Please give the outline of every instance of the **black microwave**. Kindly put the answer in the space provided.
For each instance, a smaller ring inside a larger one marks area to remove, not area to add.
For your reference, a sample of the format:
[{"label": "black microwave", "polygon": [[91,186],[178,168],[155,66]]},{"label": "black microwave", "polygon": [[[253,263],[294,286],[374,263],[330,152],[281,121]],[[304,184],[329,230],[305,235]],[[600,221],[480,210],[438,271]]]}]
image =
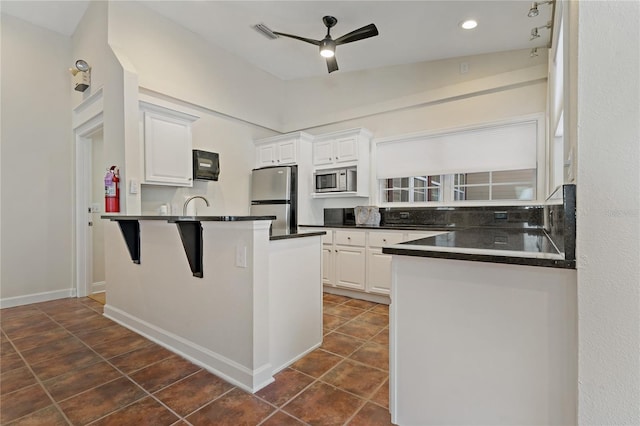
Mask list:
[{"label": "black microwave", "polygon": [[357,172],[355,168],[343,168],[341,169],[318,170],[314,173],[315,187],[315,193],[334,192],[355,192],[357,189]]}]

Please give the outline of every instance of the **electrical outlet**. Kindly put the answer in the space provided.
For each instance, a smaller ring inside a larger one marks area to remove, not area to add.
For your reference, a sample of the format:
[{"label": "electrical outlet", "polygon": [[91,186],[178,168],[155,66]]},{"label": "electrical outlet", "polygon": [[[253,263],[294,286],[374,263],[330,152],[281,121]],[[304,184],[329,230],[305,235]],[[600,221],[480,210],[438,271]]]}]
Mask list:
[{"label": "electrical outlet", "polygon": [[508,218],[508,212],[504,211],[494,211],[494,219],[497,220],[507,220]]},{"label": "electrical outlet", "polygon": [[236,265],[237,267],[246,268],[247,266],[247,250],[246,246],[237,246],[236,249]]},{"label": "electrical outlet", "polygon": [[463,62],[459,64],[459,70],[460,74],[464,74],[468,73],[469,69],[469,63],[467,62]]}]

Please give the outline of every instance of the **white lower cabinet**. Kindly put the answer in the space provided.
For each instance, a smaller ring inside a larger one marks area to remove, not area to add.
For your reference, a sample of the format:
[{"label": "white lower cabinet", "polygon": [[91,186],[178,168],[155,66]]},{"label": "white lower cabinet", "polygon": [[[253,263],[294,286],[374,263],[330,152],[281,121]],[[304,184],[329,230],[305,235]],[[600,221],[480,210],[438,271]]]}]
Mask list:
[{"label": "white lower cabinet", "polygon": [[400,231],[388,231],[367,231],[367,281],[366,290],[371,293],[389,295],[391,287],[391,264],[392,256],[387,254],[382,253],[382,247],[395,244],[399,244],[405,240],[405,234]]},{"label": "white lower cabinet", "polygon": [[[326,234],[323,238],[323,260],[322,279],[324,286],[348,289],[379,296],[390,296],[391,284],[391,269],[392,255],[382,253],[382,247],[432,236],[444,233],[443,231],[428,231],[418,232],[386,230],[363,230],[342,228],[338,229],[325,228]],[[307,228],[315,230],[319,228]]]},{"label": "white lower cabinet", "polygon": [[365,279],[366,275],[365,260],[365,249],[362,247],[358,247],[335,245],[335,268],[336,286],[359,290],[365,290]]},{"label": "white lower cabinet", "polygon": [[322,281],[324,285],[335,286],[334,261],[335,258],[334,253],[333,244],[323,244],[322,253],[323,251]]},{"label": "white lower cabinet", "polygon": [[386,294],[386,295],[390,294],[391,280],[391,262],[392,256],[387,254],[382,254],[382,248],[367,248],[367,273],[368,279],[366,284],[366,290],[373,293]]},{"label": "white lower cabinet", "polygon": [[366,268],[365,244],[366,236],[364,231],[356,230],[336,230],[334,233],[334,244],[335,286],[340,287],[358,290],[365,290]]}]

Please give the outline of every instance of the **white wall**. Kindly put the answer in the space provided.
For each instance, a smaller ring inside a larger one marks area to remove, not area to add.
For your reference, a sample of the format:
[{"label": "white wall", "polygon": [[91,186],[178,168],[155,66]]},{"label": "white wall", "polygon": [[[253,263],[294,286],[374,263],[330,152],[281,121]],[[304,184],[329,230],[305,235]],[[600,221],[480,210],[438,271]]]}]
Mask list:
[{"label": "white wall", "polygon": [[274,132],[224,117],[214,113],[195,109],[186,109],[191,113],[200,117],[192,125],[193,148],[219,153],[221,171],[218,181],[195,181],[192,188],[182,188],[154,185],[142,185],[142,213],[156,215],[161,204],[170,204],[172,214],[182,214],[183,204],[190,195],[204,195],[210,202],[210,207],[206,207],[203,201],[194,201],[198,214],[223,215],[249,215],[249,194],[251,171],[254,167],[254,149],[253,140],[273,135]]},{"label": "white wall", "polygon": [[[221,173],[219,182],[195,182],[193,188],[178,188],[143,185],[139,198],[140,210],[145,213],[156,213],[161,204],[171,204],[173,213],[181,212],[183,202],[191,195],[204,195],[212,202],[211,208],[198,207],[198,213],[219,214],[247,214],[249,203],[249,183],[250,171],[253,167],[253,140],[275,134],[269,127],[279,127],[280,106],[278,102],[282,97],[276,95],[281,89],[282,82],[248,64],[220,48],[206,44],[201,38],[141,5],[130,2],[114,2],[109,4],[108,18],[108,43],[117,54],[124,69],[137,79],[145,94],[155,95],[193,111],[194,115],[202,117],[193,124],[193,148],[217,152],[221,155]],[[143,180],[142,164],[139,160],[141,141],[127,143],[125,183],[132,179]],[[123,86],[125,100],[137,97],[137,88]],[[128,200],[127,213],[137,213],[137,209],[131,206],[133,200]],[[124,120],[134,120],[133,113],[125,114]]]},{"label": "white wall", "polygon": [[[443,102],[449,102],[458,97],[464,97],[513,88],[517,85],[527,84],[535,81],[542,82],[547,78],[546,58],[542,56],[531,58],[527,49],[505,52],[386,67],[309,79],[288,81],[285,87],[287,100],[284,109],[285,131],[298,130],[363,117]],[[459,74],[459,65],[463,62],[468,63],[469,71],[463,74]],[[520,103],[535,102],[520,97]],[[544,111],[544,105],[533,104],[540,108],[535,111]],[[452,114],[458,118],[462,118],[460,114]],[[430,116],[424,113],[423,118]]]},{"label": "white wall", "polygon": [[172,22],[138,3],[125,1],[109,3],[109,23],[108,40],[110,45],[119,48],[127,55],[138,72],[140,86],[205,107],[211,110],[273,129],[281,127],[281,114],[283,103],[283,82],[223,49],[205,42],[202,38]]},{"label": "white wall", "polygon": [[575,93],[577,121],[572,121],[571,130],[577,132],[578,208],[577,227],[579,344],[579,424],[590,425],[617,424],[640,425],[640,194],[640,174],[638,166],[640,162],[640,68],[640,2],[609,1],[605,2],[580,2],[577,12],[578,28],[572,35],[577,43],[577,73],[572,74],[578,85]]},{"label": "white wall", "polygon": [[[2,187],[1,238],[2,249],[0,297],[4,306],[35,301],[27,296],[51,291],[58,297],[68,296],[74,285],[72,277],[73,233],[73,164],[71,122],[71,76],[68,70],[71,64],[71,38],[35,26],[13,17],[2,15],[1,42],[2,67],[1,80],[2,137],[1,174]],[[6,299],[21,296],[25,299]]]},{"label": "white wall", "polygon": [[71,62],[68,66],[70,67],[76,60],[81,59],[85,60],[91,67],[91,84],[89,88],[83,92],[72,91],[72,98],[73,106],[77,105],[92,94],[98,89],[104,86],[107,78],[107,64],[108,60],[107,39],[107,9],[108,3],[103,1],[91,2],[76,29],[72,37]]}]

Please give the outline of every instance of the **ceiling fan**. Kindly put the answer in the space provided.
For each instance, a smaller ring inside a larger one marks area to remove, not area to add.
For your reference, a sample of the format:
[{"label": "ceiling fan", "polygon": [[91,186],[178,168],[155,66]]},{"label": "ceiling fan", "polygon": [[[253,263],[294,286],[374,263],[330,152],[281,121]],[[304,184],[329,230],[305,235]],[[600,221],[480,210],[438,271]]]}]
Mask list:
[{"label": "ceiling fan", "polygon": [[292,38],[318,46],[319,46],[321,55],[326,58],[327,65],[329,73],[338,70],[338,66],[335,56],[335,52],[336,46],[357,41],[379,35],[377,28],[374,24],[370,24],[355,30],[340,37],[334,40],[330,34],[330,30],[338,22],[336,18],[332,16],[325,16],[321,19],[327,28],[327,33],[323,40],[316,40],[289,34],[274,31],[270,31],[275,35]]}]

